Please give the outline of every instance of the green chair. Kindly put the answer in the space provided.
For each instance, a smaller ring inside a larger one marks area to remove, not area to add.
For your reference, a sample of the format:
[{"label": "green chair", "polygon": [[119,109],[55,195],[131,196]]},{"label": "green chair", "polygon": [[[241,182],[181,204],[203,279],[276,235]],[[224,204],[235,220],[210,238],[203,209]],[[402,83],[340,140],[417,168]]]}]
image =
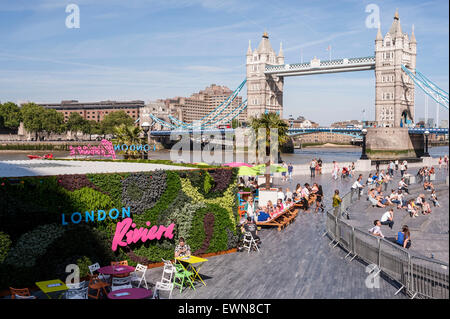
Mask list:
[{"label": "green chair", "polygon": [[[192,275],[193,277],[193,272],[185,270],[181,264],[174,264],[175,268],[174,280],[173,282],[174,286],[176,286],[180,287],[180,293],[181,293],[184,286],[185,280],[189,283],[191,287],[195,290],[195,288],[191,279]],[[180,284],[179,280],[180,281],[182,282]]]}]

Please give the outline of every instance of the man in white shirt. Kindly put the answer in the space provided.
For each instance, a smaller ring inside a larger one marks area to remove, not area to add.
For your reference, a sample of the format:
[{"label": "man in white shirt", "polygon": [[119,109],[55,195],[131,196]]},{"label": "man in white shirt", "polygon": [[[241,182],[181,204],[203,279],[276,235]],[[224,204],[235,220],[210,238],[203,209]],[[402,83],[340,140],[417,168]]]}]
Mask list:
[{"label": "man in white shirt", "polygon": [[364,185],[361,184],[363,178],[361,173],[358,178],[354,183],[351,188],[351,199],[353,199],[353,194],[356,192],[358,192],[358,200],[359,200],[363,190]]},{"label": "man in white shirt", "polygon": [[388,225],[392,230],[394,223],[393,219],[394,213],[394,212],[392,208],[391,209],[383,214],[380,221],[381,225]]},{"label": "man in white shirt", "polygon": [[404,180],[403,177],[399,182],[399,190],[405,191],[408,195],[409,194],[408,187],[408,186]]},{"label": "man in white shirt", "polygon": [[384,238],[384,236],[381,231],[381,224],[380,220],[375,220],[374,223],[375,226],[370,229],[369,228],[369,233],[370,233],[375,236],[380,236],[378,237]]}]

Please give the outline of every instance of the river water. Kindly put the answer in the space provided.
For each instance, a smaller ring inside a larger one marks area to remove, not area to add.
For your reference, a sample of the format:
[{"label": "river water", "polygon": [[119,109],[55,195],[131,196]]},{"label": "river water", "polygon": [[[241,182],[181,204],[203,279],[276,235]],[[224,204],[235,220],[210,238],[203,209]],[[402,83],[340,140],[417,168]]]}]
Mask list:
[{"label": "river water", "polygon": [[[310,162],[312,158],[321,158],[324,163],[332,162],[334,160],[339,162],[348,161],[355,161],[359,159],[361,155],[361,148],[357,147],[340,147],[336,148],[324,147],[312,147],[310,148],[298,149],[297,148],[293,154],[281,154],[282,159],[287,163],[298,164],[305,164]],[[26,160],[28,159],[27,155],[29,154],[42,156],[51,152],[55,158],[70,158],[69,151],[0,151],[0,161],[11,160]],[[437,157],[447,155],[449,154],[449,146],[439,146],[437,147],[432,147],[429,152],[432,157]],[[149,151],[149,159],[170,159],[170,151],[168,150],[155,151]],[[117,154],[117,158],[123,158],[123,156]]]}]

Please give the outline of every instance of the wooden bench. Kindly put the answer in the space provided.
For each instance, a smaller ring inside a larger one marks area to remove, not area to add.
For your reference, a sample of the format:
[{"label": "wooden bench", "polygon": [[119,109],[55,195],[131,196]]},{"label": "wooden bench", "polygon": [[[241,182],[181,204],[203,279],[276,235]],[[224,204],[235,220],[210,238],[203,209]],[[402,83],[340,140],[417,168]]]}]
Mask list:
[{"label": "wooden bench", "polygon": [[256,221],[256,225],[261,226],[273,226],[278,227],[278,231],[285,227],[289,224],[294,220],[298,213],[298,209],[293,205],[284,210],[281,214],[278,215],[274,218],[268,219],[267,221],[257,222]]}]

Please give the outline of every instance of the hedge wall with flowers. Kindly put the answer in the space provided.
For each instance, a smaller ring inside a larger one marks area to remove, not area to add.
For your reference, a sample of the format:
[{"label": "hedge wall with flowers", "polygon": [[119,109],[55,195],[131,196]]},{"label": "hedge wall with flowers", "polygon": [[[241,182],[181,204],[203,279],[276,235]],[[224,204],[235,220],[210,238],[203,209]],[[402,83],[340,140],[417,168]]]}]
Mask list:
[{"label": "hedge wall with flowers", "polygon": [[[81,276],[86,275],[88,264],[98,262],[104,266],[115,260],[128,260],[129,264],[160,262],[162,258],[172,260],[177,239],[182,236],[190,246],[194,255],[227,250],[237,246],[238,236],[236,225],[238,220],[237,207],[236,169],[218,168],[209,169],[178,171],[161,171],[138,173],[69,175],[42,177],[10,178],[0,179],[0,273],[0,288],[15,287],[28,287],[39,281],[58,278],[65,279],[68,274],[65,270],[67,264],[79,264],[81,271]],[[95,211],[102,210],[107,212],[114,207],[121,211],[122,207],[130,207],[133,222],[139,227],[147,228],[145,222],[150,221],[152,225],[166,225],[175,223],[174,238],[134,243],[112,252],[111,246],[116,224],[121,218],[112,220],[107,216],[105,220],[85,223],[62,225],[62,214],[68,217],[75,212]]]}]

